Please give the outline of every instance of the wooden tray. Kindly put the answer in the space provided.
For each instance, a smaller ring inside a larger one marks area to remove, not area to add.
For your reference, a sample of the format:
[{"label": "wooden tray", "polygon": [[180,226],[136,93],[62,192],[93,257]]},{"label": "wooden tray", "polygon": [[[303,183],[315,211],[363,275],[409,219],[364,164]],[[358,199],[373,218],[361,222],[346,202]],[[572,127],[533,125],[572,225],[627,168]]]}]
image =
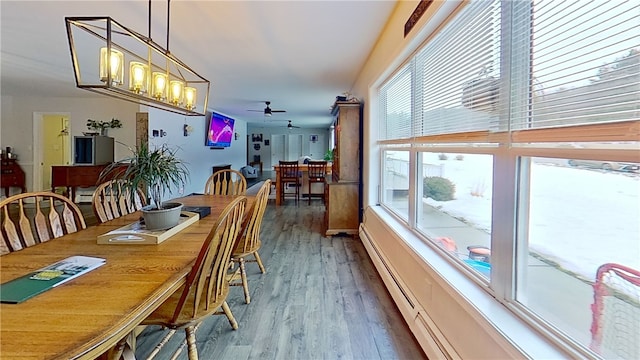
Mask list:
[{"label": "wooden tray", "polygon": [[175,226],[166,230],[152,231],[146,230],[145,226],[138,221],[101,235],[97,239],[97,244],[131,244],[152,245],[159,244],[195,222],[199,220],[199,214],[192,212],[182,211],[179,223]]}]

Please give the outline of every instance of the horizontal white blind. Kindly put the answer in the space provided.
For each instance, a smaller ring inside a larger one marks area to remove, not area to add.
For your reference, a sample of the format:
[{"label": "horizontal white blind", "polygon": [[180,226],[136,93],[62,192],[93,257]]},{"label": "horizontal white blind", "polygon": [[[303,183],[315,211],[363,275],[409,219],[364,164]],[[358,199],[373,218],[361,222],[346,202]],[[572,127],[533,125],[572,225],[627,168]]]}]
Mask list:
[{"label": "horizontal white blind", "polygon": [[[512,68],[511,78],[529,78],[529,95],[525,102],[521,98],[511,103],[511,130],[516,130],[626,121],[640,119],[640,1],[593,1],[575,0],[571,1],[538,0],[531,2],[514,2],[514,20],[511,37],[514,49],[524,49],[530,60]],[[513,56],[522,56],[522,53],[514,52]]]},{"label": "horizontal white blind", "polygon": [[421,89],[420,110],[417,114],[414,131],[415,136],[466,132],[490,129],[497,120],[498,111],[498,96],[500,72],[500,3],[496,1],[473,1],[465,8],[436,35],[417,55],[417,71],[420,75],[417,84]]},{"label": "horizontal white blind", "polygon": [[412,64],[410,63],[399,71],[388,81],[383,85],[379,91],[379,113],[381,114],[379,134],[379,140],[403,139],[407,139],[411,137],[412,106],[412,71],[411,73]]}]

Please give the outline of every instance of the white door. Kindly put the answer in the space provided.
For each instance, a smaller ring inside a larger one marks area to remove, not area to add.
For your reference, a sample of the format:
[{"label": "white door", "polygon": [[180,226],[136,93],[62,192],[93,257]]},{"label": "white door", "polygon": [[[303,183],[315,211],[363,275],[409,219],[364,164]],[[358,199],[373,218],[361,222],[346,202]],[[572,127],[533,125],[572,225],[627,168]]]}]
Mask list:
[{"label": "white door", "polygon": [[326,151],[326,144],[325,135],[321,134],[313,135],[317,137],[315,141],[311,141],[311,136],[309,139],[309,155],[312,159],[317,160],[322,160]]},{"label": "white door", "polygon": [[72,152],[70,122],[70,113],[49,113],[33,112],[33,118],[34,136],[33,140],[34,147],[33,151],[34,171],[32,187],[33,191],[51,191],[51,165],[68,165],[72,163]]},{"label": "white door", "polygon": [[271,145],[270,143],[271,151],[271,165],[277,165],[280,160],[285,160],[285,135],[279,134],[271,135]]},{"label": "white door", "polygon": [[288,145],[287,150],[287,158],[286,160],[290,161],[297,160],[303,155],[302,146],[302,134],[289,134],[287,144]]}]

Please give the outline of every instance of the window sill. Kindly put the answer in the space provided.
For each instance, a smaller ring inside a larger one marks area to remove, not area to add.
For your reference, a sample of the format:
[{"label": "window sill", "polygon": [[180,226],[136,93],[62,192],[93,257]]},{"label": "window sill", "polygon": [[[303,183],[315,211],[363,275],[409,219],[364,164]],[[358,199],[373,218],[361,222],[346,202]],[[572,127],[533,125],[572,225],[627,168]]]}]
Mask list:
[{"label": "window sill", "polygon": [[[389,213],[381,206],[373,206],[369,208],[403,241],[399,246],[404,246],[424,268],[444,292],[480,324],[481,328],[499,343],[511,348],[510,353],[518,353],[524,357],[539,359],[552,359],[567,358],[568,354],[563,349],[515,314],[491,295],[485,286],[471,279],[460,269],[444,258],[439,253],[410,231],[394,216]],[[468,332],[467,324],[461,324],[459,335]],[[458,351],[463,354],[469,351]]]}]

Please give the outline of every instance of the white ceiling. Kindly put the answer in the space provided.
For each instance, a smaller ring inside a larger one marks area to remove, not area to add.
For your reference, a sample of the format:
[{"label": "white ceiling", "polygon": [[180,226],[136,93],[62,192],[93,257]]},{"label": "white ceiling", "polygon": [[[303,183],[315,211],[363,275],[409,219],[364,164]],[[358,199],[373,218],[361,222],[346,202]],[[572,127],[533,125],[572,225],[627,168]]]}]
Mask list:
[{"label": "white ceiling", "polygon": [[[395,5],[395,1],[205,1],[173,0],[170,4],[170,32],[169,49],[174,55],[212,83],[208,108],[248,122],[264,124],[263,113],[246,111],[265,108],[264,101],[271,100],[271,108],[288,110],[265,120],[280,126],[285,123],[272,121],[291,119],[295,125],[303,127],[325,127],[331,123],[330,107],[336,96],[350,90]],[[94,97],[99,95],[75,87],[64,20],[64,16],[110,16],[123,25],[148,36],[148,0],[112,1],[14,1],[0,0],[1,95],[18,96]],[[151,38],[166,48],[167,2],[153,0],[152,8]]]}]

